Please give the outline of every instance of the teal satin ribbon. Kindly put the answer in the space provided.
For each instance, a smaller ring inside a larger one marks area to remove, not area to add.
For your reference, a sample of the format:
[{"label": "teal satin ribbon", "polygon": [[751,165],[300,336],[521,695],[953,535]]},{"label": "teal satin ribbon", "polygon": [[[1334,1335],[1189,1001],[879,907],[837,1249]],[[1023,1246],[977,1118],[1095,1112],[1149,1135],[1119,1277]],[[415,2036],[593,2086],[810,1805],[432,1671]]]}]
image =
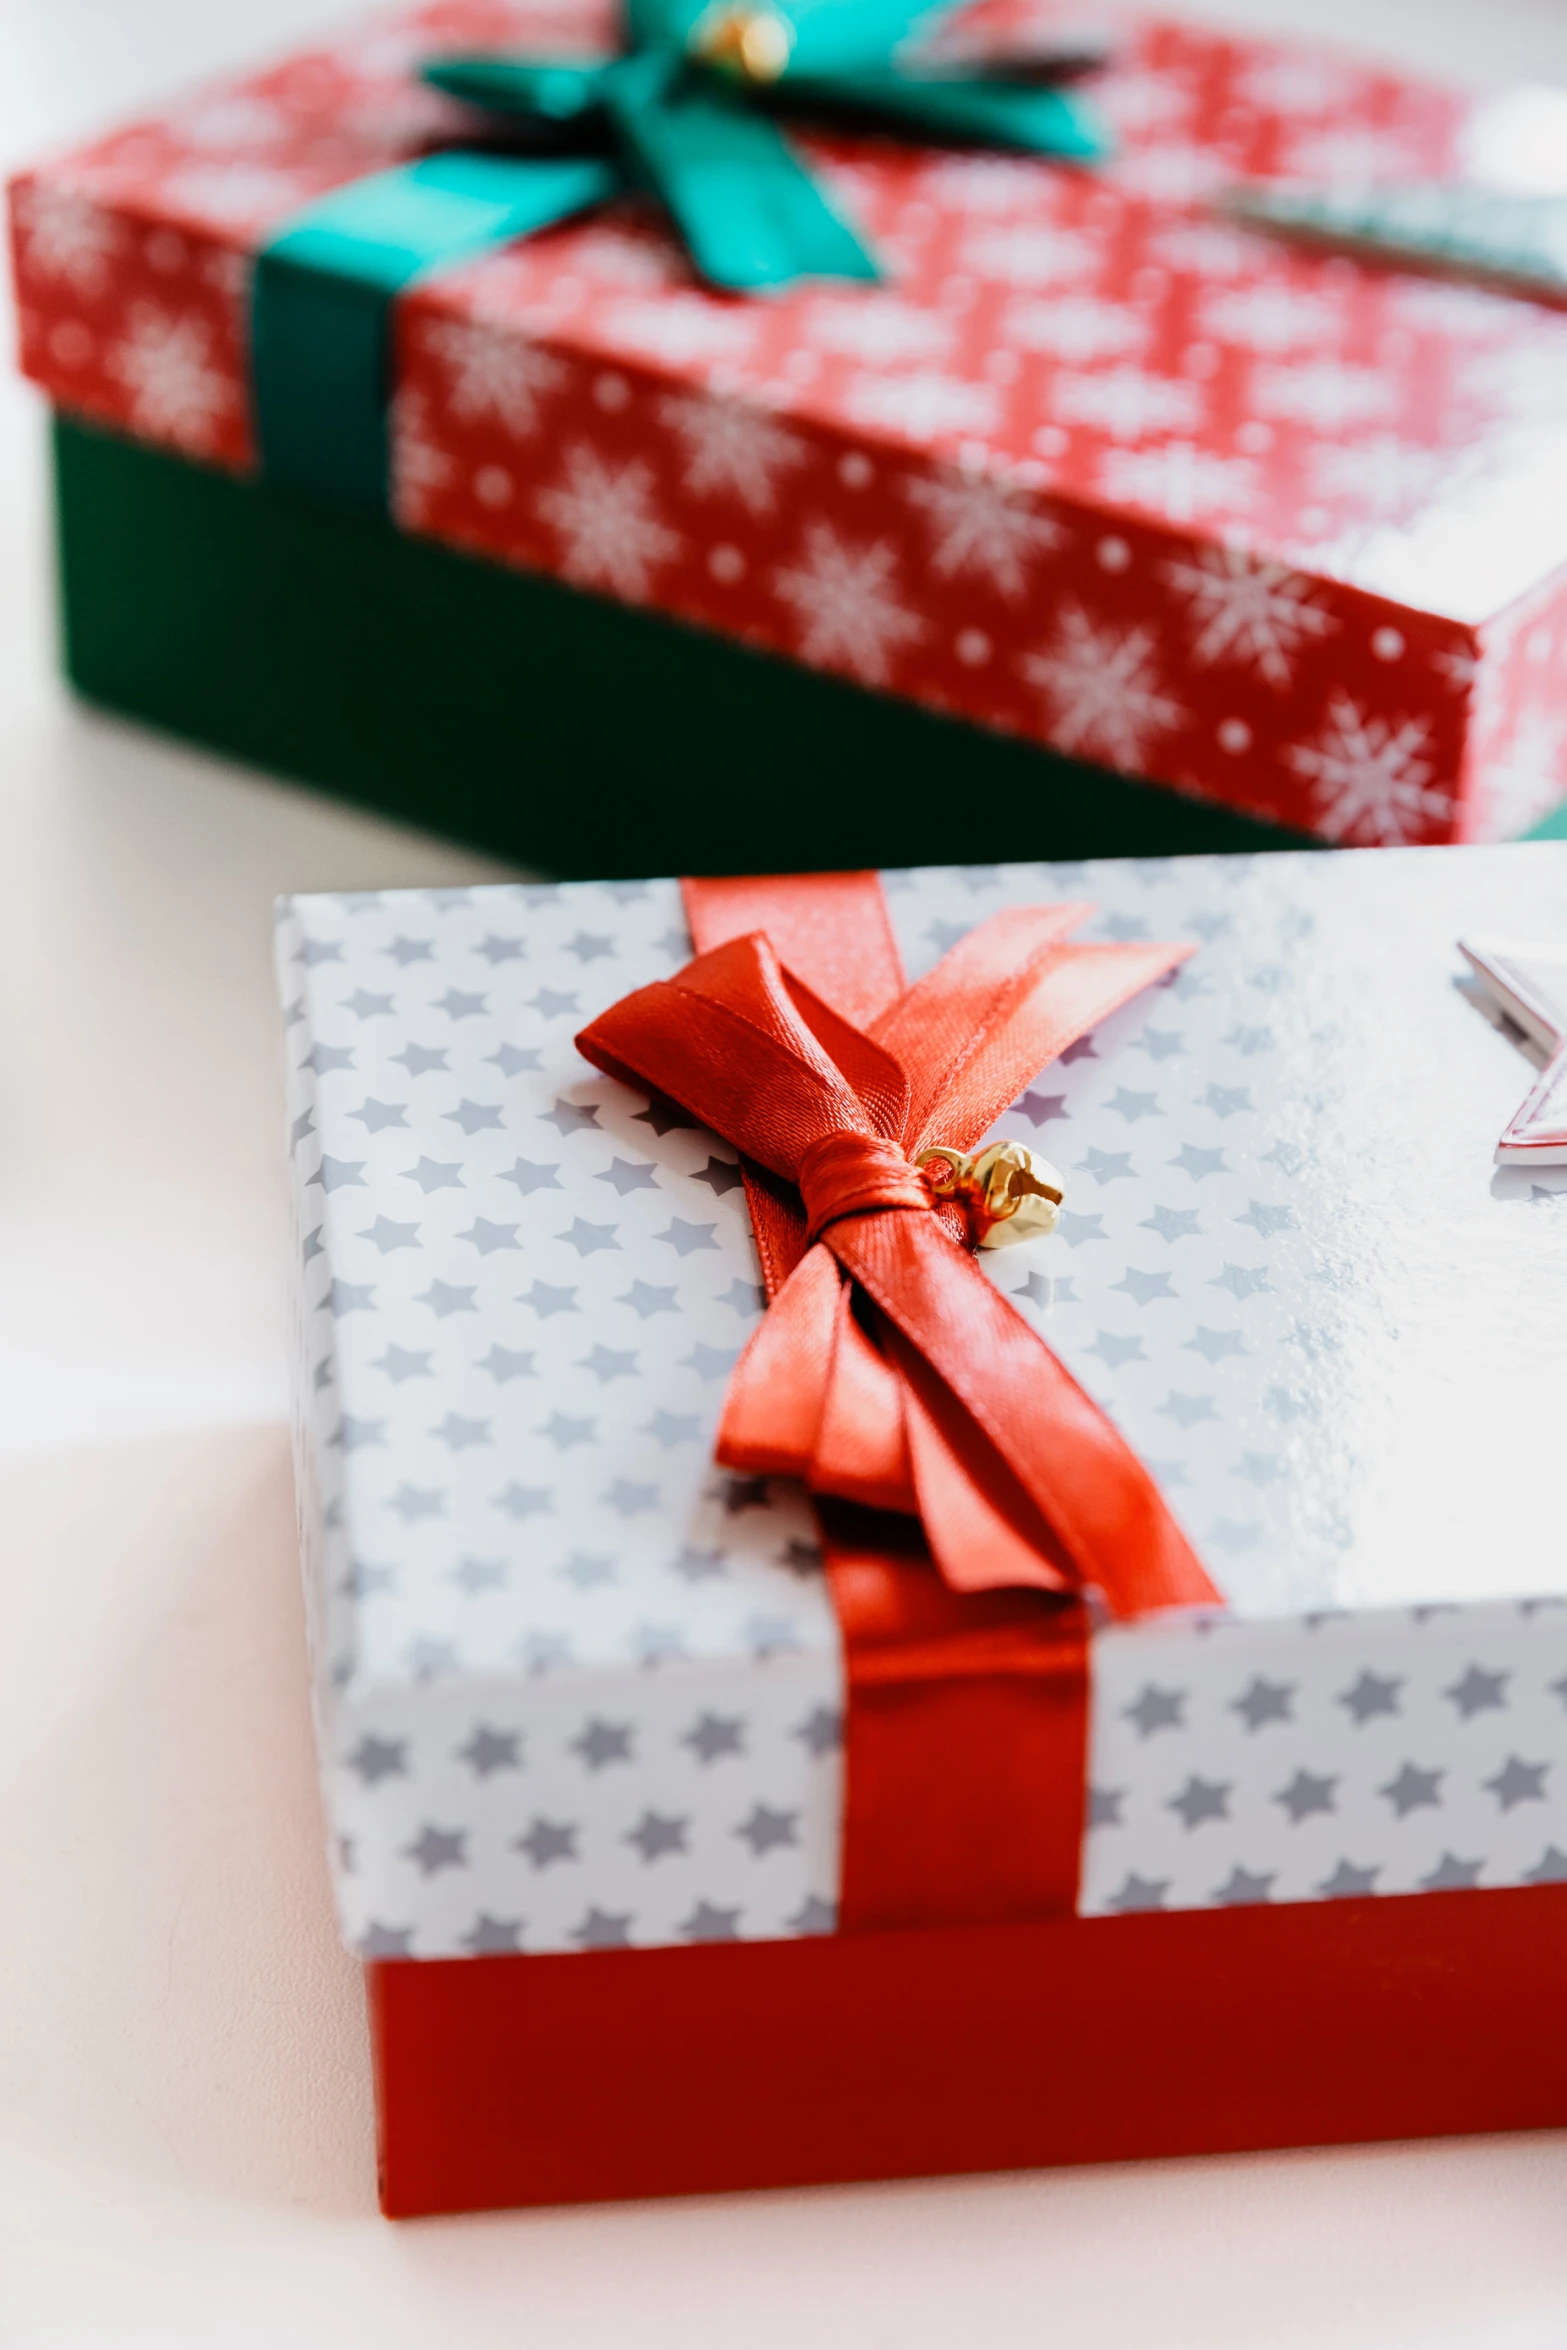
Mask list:
[{"label": "teal satin ribbon", "polygon": [[[650,190],[663,202],[703,278],[723,291],[753,293],[809,278],[875,281],[877,264],[788,144],[777,117],[794,109],[841,114],[932,141],[996,147],[1087,163],[1105,155],[1109,144],[1087,108],[1060,88],[1008,73],[1000,61],[945,66],[902,53],[913,25],[932,14],[930,0],[794,0],[790,8],[709,0],[626,0],[627,52],[600,63],[479,57],[432,63],[424,78],[451,95],[511,122],[536,151],[523,155],[461,150],[435,154],[337,189],[286,222],[258,255],[251,306],[255,414],[263,475],[278,484],[384,511],[387,497],[390,312],[397,293],[422,275],[570,217],[626,189]],[[759,80],[722,63],[727,37],[761,20],[782,68]]]}]

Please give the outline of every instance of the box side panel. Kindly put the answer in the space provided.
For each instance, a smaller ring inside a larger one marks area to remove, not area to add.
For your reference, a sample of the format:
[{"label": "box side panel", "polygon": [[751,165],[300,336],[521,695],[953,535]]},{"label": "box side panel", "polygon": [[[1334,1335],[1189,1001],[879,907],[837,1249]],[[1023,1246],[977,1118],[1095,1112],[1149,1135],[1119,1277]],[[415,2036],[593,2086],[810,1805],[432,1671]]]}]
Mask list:
[{"label": "box side panel", "polygon": [[291,900],[279,903],[275,935],[275,967],[284,1020],[290,1259],[286,1269],[292,1400],[291,1424],[297,1524],[312,1682],[312,1706],[324,1805],[329,1826],[329,1860],[340,1905],[345,1854],[339,1805],[335,1801],[333,1761],[341,1741],[340,1694],[352,1675],[356,1647],[353,1580],[333,1571],[332,1552],[341,1552],[341,1453],[333,1447],[338,1421],[334,1315],[323,1308],[330,1286],[322,1239],[321,1153],[316,1138],[316,1059],[311,1039],[303,936]]},{"label": "box side panel", "polygon": [[[528,336],[529,312],[473,320],[486,280],[482,273],[415,290],[400,307],[393,508],[404,529],[663,611],[746,644],[1067,756],[1084,757],[1295,831],[1357,846],[1444,841],[1453,837],[1464,734],[1463,674],[1473,635],[1463,623],[1312,571],[1309,550],[1279,557],[1276,529],[1221,530],[1197,490],[1170,502],[1185,530],[1148,515],[1152,496],[1115,495],[1113,468],[1090,495],[1043,486],[1045,469],[956,464],[935,446],[822,417],[782,416],[680,380],[673,342],[668,365]],[[1141,451],[1144,460],[1185,458],[1196,477],[1222,462],[1185,445]]]},{"label": "box side panel", "polygon": [[21,371],[76,413],[203,462],[245,470],[254,460],[247,381],[249,259],[241,245],[186,224],[178,227],[130,204],[101,202],[68,166],[19,178],[11,184],[9,206]]},{"label": "box side panel", "polygon": [[73,681],[89,697],[237,756],[548,871],[613,875],[944,862],[956,857],[1175,853],[1298,845],[1298,837],[896,701],[600,599],[280,497],[61,418],[56,437],[67,664]]},{"label": "box side panel", "polygon": [[1461,838],[1479,841],[1501,841],[1520,837],[1546,825],[1567,794],[1567,573],[1557,574],[1536,593],[1511,607],[1479,632],[1472,695],[1473,714],[1465,770]]},{"label": "box side panel", "polygon": [[1553,2126],[1567,2122],[1567,2041],[1556,2026],[1567,1946],[1567,1885],[1534,1890],[976,1930],[690,1950],[404,1964],[371,1968],[383,2207],[391,2215]]}]

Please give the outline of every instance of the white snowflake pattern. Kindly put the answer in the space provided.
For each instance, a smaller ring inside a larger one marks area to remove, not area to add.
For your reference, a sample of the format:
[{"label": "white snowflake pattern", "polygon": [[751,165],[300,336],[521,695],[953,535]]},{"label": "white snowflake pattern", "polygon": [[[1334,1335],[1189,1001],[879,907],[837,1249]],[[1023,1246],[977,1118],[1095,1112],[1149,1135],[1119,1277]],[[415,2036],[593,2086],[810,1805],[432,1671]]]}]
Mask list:
[{"label": "white snowflake pattern", "polygon": [[1359,77],[1330,57],[1314,55],[1306,50],[1263,51],[1245,60],[1237,94],[1255,107],[1273,110],[1290,119],[1336,112],[1352,105],[1359,93]]},{"label": "white snowflake pattern", "polygon": [[914,477],[905,483],[907,498],[925,518],[932,542],[931,568],[940,579],[974,576],[987,580],[1005,600],[1017,601],[1025,594],[1031,557],[1060,547],[1066,534],[1057,520],[1033,505],[1011,485],[983,475],[953,473]]},{"label": "white snowflake pattern", "polygon": [[674,367],[722,361],[738,362],[749,353],[765,320],[766,304],[726,306],[697,293],[673,291],[656,299],[629,299],[611,305],[601,319],[604,347],[651,357]]},{"label": "white snowflake pattern", "polygon": [[1149,258],[1173,269],[1191,273],[1209,283],[1222,280],[1242,281],[1257,277],[1270,262],[1269,249],[1260,236],[1200,218],[1173,221],[1160,227],[1148,243]]},{"label": "white snowflake pattern", "polygon": [[979,229],[965,239],[962,256],[965,268],[1012,285],[1050,285],[1087,277],[1097,271],[1102,257],[1095,243],[1085,236],[1050,224],[1024,224]]},{"label": "white snowflake pattern", "polygon": [[517,334],[452,318],[431,323],[424,329],[424,345],[440,360],[447,373],[452,415],[466,422],[492,416],[518,438],[536,435],[542,422],[542,400],[568,381],[567,370],[557,358]]},{"label": "white snowflake pattern", "polygon": [[1291,364],[1283,363],[1258,367],[1253,384],[1254,403],[1261,414],[1333,432],[1383,419],[1399,399],[1399,381],[1381,369],[1328,359]]},{"label": "white snowflake pattern", "polygon": [[869,685],[886,685],[896,653],[925,639],[926,623],[899,599],[896,550],[884,540],[858,546],[844,539],[826,521],[815,520],[806,524],[803,562],[774,572],[775,593],[794,613],[801,629],[798,653],[805,663],[843,669]]},{"label": "white snowflake pattern", "polygon": [[1170,133],[1176,125],[1190,129],[1194,110],[1189,85],[1170,72],[1115,71],[1106,78],[1099,94],[1100,109],[1117,132],[1124,134]]},{"label": "white snowflake pattern", "polygon": [[1199,667],[1230,663],[1254,667],[1269,684],[1282,690],[1292,682],[1295,655],[1308,638],[1323,639],[1339,626],[1335,616],[1314,600],[1312,583],[1281,564],[1232,546],[1201,550],[1193,559],[1172,560],[1162,566],[1163,576],[1184,603],[1196,627],[1190,654]]},{"label": "white snowflake pattern", "polygon": [[310,173],[260,164],[196,162],[171,172],[160,187],[160,207],[199,226],[220,229],[258,229],[270,226],[317,191]]},{"label": "white snowflake pattern", "polygon": [[418,20],[425,13],[421,10],[413,19],[359,28],[331,44],[324,44],[316,53],[323,63],[335,66],[347,82],[399,81],[410,77],[429,48],[429,28]]},{"label": "white snowflake pattern", "polygon": [[1040,193],[1040,177],[1036,163],[1000,156],[959,154],[940,157],[921,177],[921,196],[947,214],[1008,214],[1036,204]]},{"label": "white snowflake pattern", "polygon": [[[1485,406],[1498,421],[1559,425],[1562,411],[1563,352],[1563,321],[1541,315],[1534,332],[1520,337],[1515,330],[1507,340],[1499,336],[1467,359],[1462,369],[1463,395]],[[1524,306],[1513,303],[1510,310],[1515,314]]]},{"label": "white snowflake pattern", "polygon": [[1450,453],[1424,448],[1395,434],[1379,434],[1363,440],[1323,446],[1314,454],[1313,485],[1318,495],[1330,501],[1345,500],[1364,520],[1405,521],[1427,503],[1438,486],[1450,486],[1461,465]]},{"label": "white snowflake pattern", "polygon": [[658,414],[680,440],[684,457],[683,486],[696,497],[733,495],[753,517],[768,516],[777,510],[779,476],[805,461],[806,444],[762,411],[730,402],[696,396],[672,395],[660,401]]},{"label": "white snowflake pattern", "polygon": [[1325,343],[1343,328],[1343,312],[1330,298],[1284,283],[1263,283],[1213,289],[1203,308],[1203,323],[1208,332],[1223,340],[1260,353],[1277,353]]},{"label": "white snowflake pattern", "polygon": [[1053,300],[1021,300],[1011,305],[1004,316],[999,345],[1046,353],[1068,363],[1085,364],[1103,360],[1127,358],[1146,347],[1149,331],[1145,318],[1126,304],[1106,301],[1087,294],[1067,294]]},{"label": "white snowflake pattern", "polygon": [[1187,713],[1165,690],[1155,664],[1153,631],[1139,624],[1126,629],[1096,622],[1079,604],[1068,603],[1061,611],[1053,639],[1020,660],[1022,674],[1044,699],[1051,724],[1050,741],[1062,750],[1100,758],[1119,769],[1136,771],[1145,765],[1153,739],[1181,724]]},{"label": "white snowflake pattern", "polygon": [[683,542],[654,513],[652,470],[638,457],[618,467],[581,442],[568,450],[562,480],[536,497],[537,511],[557,534],[563,548],[563,574],[578,584],[602,588],[630,602],[648,598],[653,570],[680,554]]},{"label": "white snowflake pattern", "polygon": [[238,403],[235,388],[212,360],[210,327],[199,316],[174,316],[143,302],[131,308],[128,334],[109,354],[108,369],[130,394],[132,424],[150,437],[199,453],[212,450],[224,422]]},{"label": "white snowflake pattern", "polygon": [[1173,145],[1131,153],[1115,166],[1115,180],[1120,187],[1151,202],[1175,205],[1194,202],[1222,183],[1228,175],[1221,157],[1208,147]]},{"label": "white snowflake pattern", "polygon": [[801,317],[801,339],[805,346],[844,354],[870,365],[901,365],[913,361],[938,361],[947,355],[952,339],[952,326],[940,315],[883,294],[845,298],[822,297],[809,304]]},{"label": "white snowflake pattern", "polygon": [[1052,413],[1069,422],[1089,426],[1116,440],[1134,441],[1174,431],[1194,431],[1201,422],[1205,400],[1201,387],[1186,380],[1149,374],[1135,367],[1120,367],[1097,373],[1059,376],[1051,388]]},{"label": "white snowflake pattern", "polygon": [[1412,278],[1406,281],[1394,281],[1392,305],[1398,324],[1452,338],[1481,341],[1516,328],[1518,316],[1517,304],[1511,299],[1478,286]]},{"label": "white snowflake pattern", "polygon": [[1431,667],[1457,692],[1467,695],[1473,691],[1481,675],[1481,663],[1477,652],[1469,647],[1454,643],[1432,654]]},{"label": "white snowflake pattern", "polygon": [[1113,500],[1139,506],[1165,520],[1180,522],[1245,509],[1254,485],[1254,469],[1246,460],[1222,458],[1189,442],[1174,442],[1148,449],[1112,449],[1105,452],[1098,470],[1099,487]]},{"label": "white snowflake pattern", "polygon": [[1480,773],[1481,813],[1477,838],[1494,842],[1511,840],[1528,831],[1567,794],[1567,716],[1538,707],[1525,711],[1504,749],[1485,759]]},{"label": "white snowflake pattern", "polygon": [[848,386],[844,404],[848,416],[861,427],[894,431],[921,445],[951,434],[979,435],[994,430],[1000,398],[994,386],[926,371],[913,371],[884,377],[862,376]]},{"label": "white snowflake pattern", "polygon": [[167,127],[183,146],[228,157],[244,149],[261,150],[278,147],[289,136],[289,118],[282,109],[251,92],[220,89],[192,101],[169,117]]},{"label": "white snowflake pattern", "polygon": [[1391,181],[1418,173],[1421,159],[1408,138],[1394,131],[1350,123],[1339,123],[1303,133],[1290,142],[1283,168],[1289,176],[1334,186]]},{"label": "white snowflake pattern", "polygon": [[652,237],[604,224],[585,228],[573,237],[571,252],[572,275],[630,290],[672,284],[676,273],[676,257],[670,245],[654,242]]},{"label": "white snowflake pattern", "polygon": [[235,307],[249,306],[254,271],[254,256],[228,248],[214,248],[202,258],[199,277]]},{"label": "white snowflake pattern", "polygon": [[1432,827],[1444,823],[1453,812],[1449,793],[1434,784],[1428,756],[1429,722],[1424,717],[1388,719],[1367,710],[1340,690],[1333,695],[1323,727],[1312,741],[1285,747],[1285,763],[1312,784],[1319,829],[1331,839],[1365,845],[1399,845],[1430,837]]},{"label": "white snowflake pattern", "polygon": [[103,289],[121,245],[120,229],[109,214],[78,191],[35,180],[17,190],[13,208],[27,266],[43,278],[67,285],[88,296]]},{"label": "white snowflake pattern", "polygon": [[429,523],[434,497],[456,478],[456,460],[433,438],[427,402],[422,394],[407,387],[396,396],[391,408],[391,501],[395,518],[406,527],[419,528]]},{"label": "white snowflake pattern", "polygon": [[333,110],[333,128],[360,153],[382,159],[389,166],[406,159],[409,153],[448,141],[462,122],[451,101],[415,80],[389,85],[385,82],[362,89]]}]

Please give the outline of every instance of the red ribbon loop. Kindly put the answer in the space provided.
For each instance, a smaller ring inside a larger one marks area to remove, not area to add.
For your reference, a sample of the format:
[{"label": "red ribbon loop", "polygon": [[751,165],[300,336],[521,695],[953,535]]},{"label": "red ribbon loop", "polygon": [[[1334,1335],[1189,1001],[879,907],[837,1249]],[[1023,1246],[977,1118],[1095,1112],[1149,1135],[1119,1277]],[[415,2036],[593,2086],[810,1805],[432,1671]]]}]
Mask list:
[{"label": "red ribbon loop", "polygon": [[797,1174],[810,1240],[817,1240],[828,1226],[845,1216],[887,1209],[933,1210],[934,1202],[930,1191],[899,1146],[880,1137],[836,1130],[813,1141],[802,1155]]},{"label": "red ribbon loop", "polygon": [[[861,1027],[781,964],[768,936],[752,931],[700,953],[675,977],[622,998],[578,1036],[579,1049],[601,1068],[667,1095],[792,1189],[757,1226],[773,1304],[739,1364],[720,1434],[719,1457],[732,1466],[800,1474],[815,1491],[915,1512],[941,1574],[956,1589],[1096,1590],[1115,1617],[1217,1597],[1151,1478],[1101,1411],[980,1270],[946,1215],[903,1212],[931,1204],[908,1154],[933,1136],[964,1151],[1055,1053],[1191,951],[1183,946],[1069,947],[1062,936],[1087,908],[1015,909],[977,927],[926,978]],[[817,1236],[861,1296],[855,1312],[827,1258],[811,1247]]]},{"label": "red ribbon loop", "polygon": [[1077,1587],[1097,1585],[1116,1614],[1216,1597],[1149,1479],[1106,1419],[981,1271],[950,1208],[912,1215],[915,1156],[935,1142],[968,1152],[1054,1055],[1183,958],[1185,947],[1066,945],[1087,906],[1011,909],[980,925],[907,989],[878,877],[852,873],[686,882],[682,888],[699,957],[673,980],[624,1000],[578,1038],[598,1066],[672,1098],[740,1148],[755,1239],[771,1303],[731,1378],[716,1452],[733,1469],[803,1478],[818,1498],[827,1578],[842,1639],[846,1706],[839,1929],[851,1931],[1067,1915],[1075,1908],[1085,1799],[1089,1639]]}]

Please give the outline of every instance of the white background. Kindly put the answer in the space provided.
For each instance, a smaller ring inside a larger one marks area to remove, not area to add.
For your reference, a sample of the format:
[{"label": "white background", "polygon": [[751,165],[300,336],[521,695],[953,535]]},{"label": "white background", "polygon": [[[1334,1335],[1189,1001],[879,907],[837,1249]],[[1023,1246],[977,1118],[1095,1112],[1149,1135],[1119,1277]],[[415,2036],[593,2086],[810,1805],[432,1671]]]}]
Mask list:
[{"label": "white background", "polygon": [[[0,381],[0,1473],[0,2344],[7,2350],[205,2350],[653,2346],[1061,2345],[1063,2350],[1259,2350],[1558,2346],[1567,2332],[1567,2136],[1249,2159],[386,2227],[374,2214],[365,2038],[355,1969],[334,1946],[309,1750],[285,1440],[277,1058],[267,959],[273,892],[482,877],[494,868],[72,709],[52,676],[42,412],[24,387]],[[166,91],[351,12],[309,0],[0,0],[0,162],[22,162]],[[1567,0],[1210,0],[1204,14],[1334,36],[1474,82],[1567,77]]]}]

